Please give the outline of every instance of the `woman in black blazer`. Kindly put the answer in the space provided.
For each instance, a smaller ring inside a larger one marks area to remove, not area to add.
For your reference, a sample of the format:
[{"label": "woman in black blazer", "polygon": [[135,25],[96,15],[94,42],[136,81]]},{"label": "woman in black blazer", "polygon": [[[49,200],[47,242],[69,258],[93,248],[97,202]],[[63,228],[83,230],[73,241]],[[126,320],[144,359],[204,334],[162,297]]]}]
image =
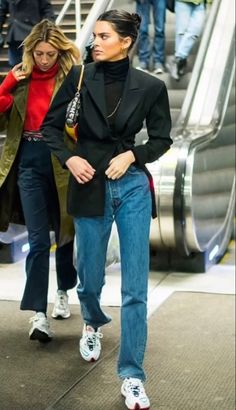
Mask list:
[{"label": "woman in black blazer", "polygon": [[[75,94],[81,67],[72,68],[55,98],[42,127],[42,133],[51,150],[59,159],[63,167],[69,168],[71,175],[68,191],[68,211],[74,218],[78,250],[77,261],[79,280],[78,292],[84,324],[83,333],[80,342],[80,353],[86,361],[98,360],[101,349],[101,336],[100,327],[112,319],[101,309],[100,302],[101,291],[105,281],[105,266],[107,246],[113,221],[117,224],[120,243],[122,284],[121,289],[122,298],[121,317],[121,340],[118,364],[118,375],[123,381],[121,390],[128,408],[149,409],[150,403],[142,384],[145,379],[143,361],[147,337],[147,292],[149,265],[149,233],[151,214],[156,215],[153,197],[153,183],[144,164],[156,160],[168,150],[172,142],[169,136],[171,125],[168,97],[165,84],[155,77],[133,68],[129,63],[128,52],[137,38],[140,21],[139,15],[119,10],[110,10],[100,16],[95,25],[93,51],[95,62],[86,65],[81,92],[81,104],[79,122],[79,137],[73,151],[65,146],[63,135],[67,105]],[[142,127],[145,119],[149,138],[145,145],[135,146],[135,136]]]}]

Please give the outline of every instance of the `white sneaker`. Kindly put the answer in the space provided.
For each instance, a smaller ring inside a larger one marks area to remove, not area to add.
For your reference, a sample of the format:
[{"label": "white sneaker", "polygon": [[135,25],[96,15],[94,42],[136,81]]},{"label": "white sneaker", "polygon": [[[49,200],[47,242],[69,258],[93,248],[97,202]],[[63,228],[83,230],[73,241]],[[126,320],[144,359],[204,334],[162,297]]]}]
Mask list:
[{"label": "white sneaker", "polygon": [[125,404],[129,410],[146,410],[150,409],[150,402],[145,392],[142,381],[140,379],[134,378],[126,378],[123,382],[121,388],[121,393],[125,398]]},{"label": "white sneaker", "polygon": [[162,63],[158,62],[154,64],[154,71],[153,69],[154,74],[163,74],[165,70],[164,65]]},{"label": "white sneaker", "polygon": [[101,351],[101,344],[100,340],[103,336],[103,335],[99,330],[99,328],[96,332],[91,326],[84,324],[82,337],[80,340],[80,353],[83,359],[89,362],[92,362],[97,361],[100,355]]},{"label": "white sneaker", "polygon": [[33,324],[29,332],[29,336],[31,340],[37,340],[42,343],[46,343],[50,341],[51,341],[53,333],[50,330],[49,322],[45,314],[41,312],[37,312],[30,320],[29,322]]},{"label": "white sneaker", "polygon": [[57,319],[66,319],[70,317],[70,311],[68,303],[68,296],[66,292],[67,291],[58,290],[56,295],[55,302],[52,314],[52,318]]}]

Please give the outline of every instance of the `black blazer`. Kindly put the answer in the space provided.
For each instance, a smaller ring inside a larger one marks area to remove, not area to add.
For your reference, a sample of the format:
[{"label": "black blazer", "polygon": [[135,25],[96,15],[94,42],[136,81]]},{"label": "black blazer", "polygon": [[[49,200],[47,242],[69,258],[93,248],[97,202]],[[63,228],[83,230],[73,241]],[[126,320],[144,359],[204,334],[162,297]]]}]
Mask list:
[{"label": "black blazer", "polygon": [[[102,64],[96,63],[86,64],[81,93],[81,105],[79,123],[79,138],[73,152],[66,147],[63,137],[66,109],[69,102],[74,96],[78,82],[80,67],[74,66],[65,79],[54,100],[41,128],[42,133],[51,150],[58,158],[62,165],[73,155],[78,155],[86,159],[96,170],[95,176],[89,183],[79,184],[71,174],[68,193],[68,212],[74,216],[94,216],[103,215],[104,209],[105,187],[105,171],[111,158],[115,155],[131,149],[136,159],[136,165],[142,168],[150,176],[145,166],[146,163],[156,160],[168,150],[172,142],[170,136],[171,122],[168,97],[165,84],[155,77],[134,68],[130,66],[125,83],[120,106],[117,112],[115,122],[115,136],[111,131],[107,119],[107,114],[105,101],[104,78]],[[142,128],[145,119],[149,138],[146,145],[134,146],[135,136]],[[155,210],[153,206],[153,216],[155,216]]]},{"label": "black blazer", "polygon": [[31,31],[34,26],[44,18],[49,18],[47,19],[55,21],[55,15],[53,11],[53,8],[49,0],[0,0],[0,31],[2,31],[2,27],[5,21],[8,13],[9,14],[7,35],[6,40],[7,43],[22,42],[25,38]]}]

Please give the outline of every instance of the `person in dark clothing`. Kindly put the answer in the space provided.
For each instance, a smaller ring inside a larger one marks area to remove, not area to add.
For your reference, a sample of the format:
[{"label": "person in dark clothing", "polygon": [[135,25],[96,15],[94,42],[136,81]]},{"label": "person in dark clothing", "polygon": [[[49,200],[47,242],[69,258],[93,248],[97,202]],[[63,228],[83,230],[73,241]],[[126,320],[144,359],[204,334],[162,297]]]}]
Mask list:
[{"label": "person in dark clothing", "polygon": [[[43,19],[46,18],[52,21],[55,21],[55,15],[50,0],[17,0],[13,1],[7,0],[0,0],[0,46],[2,47],[5,41],[8,45],[8,53],[9,65],[12,67],[22,61],[22,43],[25,38],[31,31],[34,26]],[[6,39],[4,41],[2,33],[3,26],[7,18],[9,14]]]},{"label": "person in dark clothing", "polygon": [[[154,76],[132,67],[129,62],[128,53],[137,39],[140,22],[139,15],[120,10],[110,10],[99,16],[94,29],[93,54],[94,62],[85,65],[84,75],[81,90],[81,102],[79,118],[79,137],[73,151],[68,150],[64,142],[63,135],[67,105],[74,96],[82,67],[73,66],[58,92],[46,117],[41,129],[45,141],[64,167],[69,168],[71,175],[68,190],[68,212],[74,217],[77,245],[77,269],[80,283],[77,290],[84,322],[80,344],[80,353],[83,359],[89,362],[98,360],[101,352],[101,332],[100,327],[110,322],[111,318],[102,309],[100,303],[101,294],[105,279],[106,252],[113,222],[117,224],[120,246],[122,283],[121,288],[122,299],[121,314],[121,338],[118,365],[118,374],[122,381],[121,392],[129,409],[149,409],[150,403],[144,388],[145,375],[143,364],[147,338],[147,293],[149,266],[149,234],[151,215],[156,216],[155,205],[153,201],[153,182],[145,164],[156,160],[168,150],[172,142],[170,136],[171,122],[168,97],[165,83]],[[142,127],[145,119],[149,140],[145,144],[135,147],[135,136]]]}]

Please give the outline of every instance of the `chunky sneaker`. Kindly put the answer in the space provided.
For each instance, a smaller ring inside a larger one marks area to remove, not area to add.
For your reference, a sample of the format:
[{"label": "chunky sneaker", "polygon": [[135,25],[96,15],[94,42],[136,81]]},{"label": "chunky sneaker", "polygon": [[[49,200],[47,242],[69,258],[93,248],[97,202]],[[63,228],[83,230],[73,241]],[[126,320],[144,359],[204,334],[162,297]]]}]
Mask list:
[{"label": "chunky sneaker", "polygon": [[100,355],[101,349],[101,344],[100,340],[103,336],[103,335],[99,330],[95,331],[94,328],[88,325],[84,324],[82,337],[80,340],[80,353],[83,359],[89,362],[92,362],[97,361]]},{"label": "chunky sneaker", "polygon": [[52,314],[52,318],[57,319],[66,319],[70,317],[70,311],[68,303],[68,296],[66,292],[67,291],[58,290],[56,295],[55,302]]},{"label": "chunky sneaker", "polygon": [[29,336],[31,340],[37,340],[42,343],[46,343],[51,341],[52,339],[52,332],[50,331],[49,322],[46,316],[43,312],[37,312],[30,320],[29,322],[33,324],[29,332]]},{"label": "chunky sneaker", "polygon": [[133,410],[146,410],[150,409],[150,402],[145,392],[142,381],[140,379],[134,378],[125,378],[122,384],[121,389],[121,393],[125,398],[125,404],[128,409]]}]

